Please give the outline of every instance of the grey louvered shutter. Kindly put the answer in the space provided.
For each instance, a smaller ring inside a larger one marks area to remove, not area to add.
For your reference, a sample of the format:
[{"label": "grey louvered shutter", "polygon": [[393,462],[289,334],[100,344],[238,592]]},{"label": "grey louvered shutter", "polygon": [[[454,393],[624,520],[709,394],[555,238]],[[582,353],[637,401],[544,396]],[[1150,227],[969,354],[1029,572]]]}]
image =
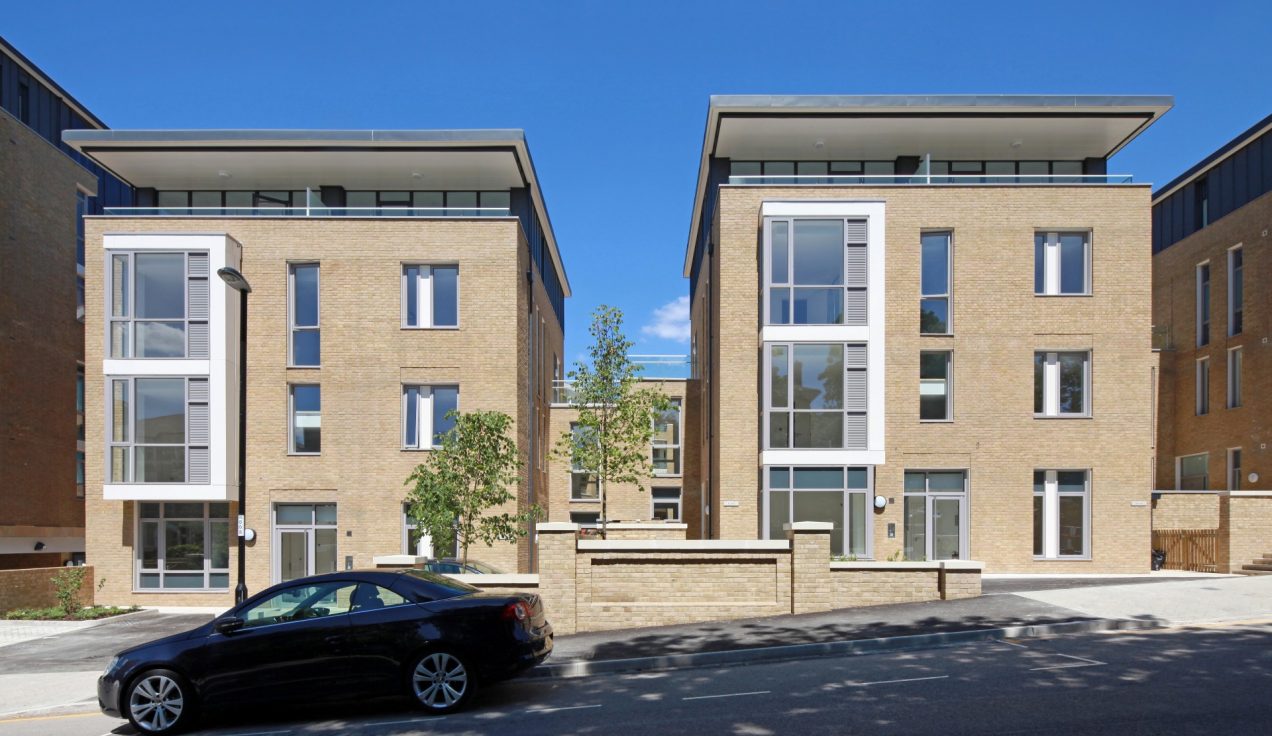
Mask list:
[{"label": "grey louvered shutter", "polygon": [[867,220],[851,220],[846,223],[845,234],[847,244],[867,244]]},{"label": "grey louvered shutter", "polygon": [[205,253],[189,253],[187,257],[188,261],[188,275],[191,277],[198,277],[207,278],[209,275],[209,256]]},{"label": "grey louvered shutter", "polygon": [[845,284],[849,287],[867,287],[867,247],[858,245],[850,245],[846,247],[845,260]]},{"label": "grey louvered shutter", "polygon": [[209,347],[210,343],[208,322],[193,322],[188,325],[188,349],[187,358],[209,358]]},{"label": "grey louvered shutter", "polygon": [[188,474],[187,483],[202,484],[210,483],[210,453],[208,447],[190,447],[188,451]]},{"label": "grey louvered shutter", "polygon": [[867,365],[867,346],[863,344],[848,344],[844,346],[844,364],[846,368],[865,368]]},{"label": "grey louvered shutter", "polygon": [[844,424],[844,448],[851,450],[867,450],[867,416],[863,414],[846,414]]},{"label": "grey louvered shutter", "polygon": [[863,289],[850,289],[845,292],[844,313],[844,324],[851,326],[867,326],[867,292]]},{"label": "grey louvered shutter", "polygon": [[845,373],[844,396],[844,408],[850,412],[865,412],[867,408],[867,373],[863,370],[850,370]]},{"label": "grey louvered shutter", "polygon": [[189,379],[188,386],[189,401],[192,403],[207,403],[210,399],[209,381],[206,379]]},{"label": "grey louvered shutter", "polygon": [[210,441],[210,413],[208,404],[193,404],[189,407],[188,418],[189,429],[188,442],[192,445],[208,445]]},{"label": "grey louvered shutter", "polygon": [[209,320],[209,281],[205,278],[191,278],[188,283],[188,298],[189,310],[188,319],[193,320]]}]

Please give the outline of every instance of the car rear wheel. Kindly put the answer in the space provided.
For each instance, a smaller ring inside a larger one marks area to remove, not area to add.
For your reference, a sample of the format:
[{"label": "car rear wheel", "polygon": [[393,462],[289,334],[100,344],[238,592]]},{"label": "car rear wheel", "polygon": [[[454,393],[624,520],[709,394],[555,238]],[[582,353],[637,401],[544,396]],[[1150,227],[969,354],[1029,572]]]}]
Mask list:
[{"label": "car rear wheel", "polygon": [[422,708],[433,713],[448,713],[459,709],[467,703],[476,687],[474,674],[463,659],[449,650],[435,650],[423,654],[417,661],[410,674],[411,692]]},{"label": "car rear wheel", "polygon": [[194,705],[191,689],[181,675],[169,670],[157,669],[144,672],[129,685],[125,702],[125,714],[134,728],[141,732],[151,734],[171,734],[186,726],[192,719]]}]

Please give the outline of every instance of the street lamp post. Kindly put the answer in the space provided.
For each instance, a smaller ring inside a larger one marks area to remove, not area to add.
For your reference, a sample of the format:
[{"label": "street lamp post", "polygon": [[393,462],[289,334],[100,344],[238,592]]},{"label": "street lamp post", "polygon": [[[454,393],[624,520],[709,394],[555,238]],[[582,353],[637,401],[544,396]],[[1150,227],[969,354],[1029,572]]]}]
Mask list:
[{"label": "street lamp post", "polygon": [[239,354],[239,377],[238,386],[239,408],[238,447],[238,498],[237,543],[238,554],[237,565],[237,584],[235,590],[235,605],[243,602],[247,597],[247,588],[245,580],[245,519],[246,497],[245,485],[246,469],[246,401],[247,385],[246,381],[247,363],[247,321],[248,295],[251,291],[250,285],[245,278],[238,270],[231,267],[223,267],[217,272],[221,279],[240,294]]}]

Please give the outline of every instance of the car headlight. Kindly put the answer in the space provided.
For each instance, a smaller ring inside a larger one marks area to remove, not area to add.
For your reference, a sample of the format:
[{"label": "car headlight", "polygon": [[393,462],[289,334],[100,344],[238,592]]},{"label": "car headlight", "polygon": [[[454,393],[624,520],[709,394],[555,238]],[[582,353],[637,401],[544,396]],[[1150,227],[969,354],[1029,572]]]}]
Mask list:
[{"label": "car headlight", "polygon": [[122,662],[121,656],[115,655],[111,659],[106,667],[104,674],[108,676],[115,672]]}]

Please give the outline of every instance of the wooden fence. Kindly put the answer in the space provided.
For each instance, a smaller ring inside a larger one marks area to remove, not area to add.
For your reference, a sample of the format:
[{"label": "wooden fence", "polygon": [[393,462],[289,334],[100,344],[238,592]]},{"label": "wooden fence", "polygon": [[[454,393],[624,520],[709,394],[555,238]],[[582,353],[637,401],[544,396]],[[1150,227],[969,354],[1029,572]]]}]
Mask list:
[{"label": "wooden fence", "polygon": [[1164,529],[1152,531],[1152,548],[1166,553],[1163,569],[1201,572],[1217,572],[1216,547],[1218,529]]}]

